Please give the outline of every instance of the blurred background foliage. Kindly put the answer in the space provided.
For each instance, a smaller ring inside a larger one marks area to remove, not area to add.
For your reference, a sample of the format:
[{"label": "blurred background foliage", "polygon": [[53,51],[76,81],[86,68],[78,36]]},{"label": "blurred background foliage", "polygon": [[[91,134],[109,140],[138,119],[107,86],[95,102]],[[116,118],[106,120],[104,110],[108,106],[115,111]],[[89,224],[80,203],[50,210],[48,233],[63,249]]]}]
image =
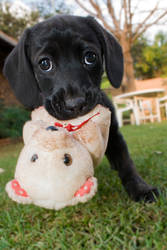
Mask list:
[{"label": "blurred background foliage", "polygon": [[155,36],[154,40],[150,42],[146,37],[141,37],[134,42],[132,49],[132,57],[133,55],[135,74],[136,78],[141,79],[145,79],[157,77],[166,77],[167,75],[167,34],[160,31]]},{"label": "blurred background foliage", "polygon": [[22,136],[22,129],[25,122],[30,119],[30,111],[27,110],[22,107],[16,106],[5,106],[1,100],[0,105],[0,139],[3,138],[9,138],[7,137],[16,138]]}]

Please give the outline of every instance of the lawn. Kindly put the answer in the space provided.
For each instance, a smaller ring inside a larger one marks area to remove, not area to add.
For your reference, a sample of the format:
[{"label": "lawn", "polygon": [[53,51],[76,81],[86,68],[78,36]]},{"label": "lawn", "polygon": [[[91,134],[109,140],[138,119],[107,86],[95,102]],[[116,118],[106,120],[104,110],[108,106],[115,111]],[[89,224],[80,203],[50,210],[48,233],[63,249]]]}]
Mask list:
[{"label": "lawn", "polygon": [[8,198],[4,189],[6,182],[13,178],[17,157],[22,146],[22,143],[1,147],[0,152],[0,168],[4,168],[5,172],[0,175],[0,249],[72,249],[76,250],[85,249],[126,249],[130,250],[139,249],[145,250],[156,249],[167,249],[167,182],[167,121],[160,124],[150,124],[139,126],[126,126],[121,129],[128,143],[131,154],[140,173],[146,181],[153,185],[158,186],[161,191],[161,195],[157,202],[152,204],[136,203],[129,199],[121,184],[116,172],[111,169],[105,157],[101,164],[96,170],[95,176],[98,178],[99,185],[97,193],[93,199],[87,203],[65,208],[59,211],[48,210],[30,205],[21,205],[14,202]]}]

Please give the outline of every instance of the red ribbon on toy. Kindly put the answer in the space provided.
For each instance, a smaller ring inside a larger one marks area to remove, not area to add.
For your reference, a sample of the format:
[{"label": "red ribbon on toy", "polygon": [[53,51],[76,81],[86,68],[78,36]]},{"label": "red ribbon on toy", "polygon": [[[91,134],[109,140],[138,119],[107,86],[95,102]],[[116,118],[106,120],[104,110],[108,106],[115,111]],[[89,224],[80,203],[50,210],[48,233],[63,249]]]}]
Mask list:
[{"label": "red ribbon on toy", "polygon": [[70,124],[70,123],[65,126],[62,124],[58,122],[55,122],[54,125],[58,127],[62,127],[66,129],[70,132],[75,131],[79,129],[86,123],[91,119],[96,116],[100,114],[100,112],[97,112],[97,113],[81,123],[82,124],[76,125],[74,125]]},{"label": "red ribbon on toy", "polygon": [[11,185],[12,189],[16,192],[14,193],[20,196],[27,197],[28,197],[28,196],[27,192],[23,189],[21,187],[18,181],[16,180],[12,180]]},{"label": "red ribbon on toy", "polygon": [[90,177],[85,183],[74,195],[74,197],[81,197],[85,195],[86,194],[90,193],[91,189],[91,188],[94,184],[91,179]]}]

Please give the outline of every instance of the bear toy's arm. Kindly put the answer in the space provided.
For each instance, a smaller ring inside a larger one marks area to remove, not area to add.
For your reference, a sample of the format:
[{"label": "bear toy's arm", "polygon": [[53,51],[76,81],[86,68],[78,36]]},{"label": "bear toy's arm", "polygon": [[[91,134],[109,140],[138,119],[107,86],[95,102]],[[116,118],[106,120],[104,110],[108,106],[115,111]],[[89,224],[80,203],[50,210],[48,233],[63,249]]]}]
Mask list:
[{"label": "bear toy's arm", "polygon": [[100,162],[104,154],[105,149],[104,140],[102,136],[100,128],[92,121],[89,121],[89,122],[79,129],[74,132],[73,133],[74,138],[81,142],[87,149],[91,155],[94,165],[94,167],[98,165]]},{"label": "bear toy's arm", "polygon": [[[93,110],[86,115],[84,116],[86,120],[87,117],[92,117],[84,126],[74,132],[73,133],[74,137],[82,143],[88,150],[92,157],[94,164],[94,166],[97,166],[100,162],[102,158],[103,157],[107,146],[109,131],[111,116],[111,112],[106,108],[100,105],[97,105]],[[81,119],[83,119],[83,117],[78,118]]]}]

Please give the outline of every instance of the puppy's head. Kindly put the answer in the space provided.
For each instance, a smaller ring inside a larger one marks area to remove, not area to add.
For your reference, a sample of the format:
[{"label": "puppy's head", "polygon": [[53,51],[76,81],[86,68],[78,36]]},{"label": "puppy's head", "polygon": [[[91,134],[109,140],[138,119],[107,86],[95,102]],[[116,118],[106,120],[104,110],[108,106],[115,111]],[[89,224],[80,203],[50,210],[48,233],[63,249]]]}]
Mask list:
[{"label": "puppy's head", "polygon": [[57,15],[57,16],[40,23],[31,28],[25,30],[18,44],[13,50],[6,60],[4,68],[4,74],[7,78],[13,89],[17,98],[28,108],[33,109],[41,105],[45,105],[45,107],[49,113],[59,119],[71,119],[88,112],[99,102],[100,94],[100,84],[103,71],[104,59],[107,75],[109,80],[114,87],[119,87],[121,83],[123,72],[123,59],[121,47],[114,37],[106,31],[91,17],[85,17]]}]

